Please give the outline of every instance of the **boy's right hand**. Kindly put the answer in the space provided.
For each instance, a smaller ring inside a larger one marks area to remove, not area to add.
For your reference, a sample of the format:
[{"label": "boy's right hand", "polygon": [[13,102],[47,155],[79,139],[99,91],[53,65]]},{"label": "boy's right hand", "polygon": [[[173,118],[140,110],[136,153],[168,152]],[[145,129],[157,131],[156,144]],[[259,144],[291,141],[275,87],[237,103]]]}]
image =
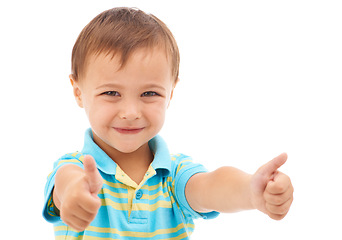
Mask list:
[{"label": "boy's right hand", "polygon": [[94,220],[101,205],[101,201],[97,194],[101,190],[103,181],[101,176],[96,167],[95,159],[90,155],[86,155],[83,162],[84,166],[84,170],[74,165],[66,165],[56,172],[60,172],[59,176],[56,175],[56,180],[54,192],[54,201],[59,209],[60,211],[60,216],[63,222],[77,231],[83,231]]}]

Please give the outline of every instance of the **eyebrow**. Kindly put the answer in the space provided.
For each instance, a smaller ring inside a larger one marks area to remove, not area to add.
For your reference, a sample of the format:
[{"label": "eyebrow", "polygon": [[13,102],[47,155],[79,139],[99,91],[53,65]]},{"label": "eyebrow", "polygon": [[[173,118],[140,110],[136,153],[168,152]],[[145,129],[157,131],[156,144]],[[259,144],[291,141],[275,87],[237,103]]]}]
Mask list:
[{"label": "eyebrow", "polygon": [[111,83],[107,84],[105,84],[101,85],[95,89],[108,88],[118,88],[119,86],[119,85]]},{"label": "eyebrow", "polygon": [[[96,89],[109,88],[120,88],[120,85],[111,83],[107,83],[109,84],[104,84],[97,87]],[[156,84],[155,84],[151,83],[153,84],[148,84],[143,86],[143,88],[155,88],[159,89],[163,91],[167,91],[166,90],[163,86]]]},{"label": "eyebrow", "polygon": [[148,84],[143,87],[145,88],[157,88],[164,91],[166,90],[163,86],[156,84]]}]

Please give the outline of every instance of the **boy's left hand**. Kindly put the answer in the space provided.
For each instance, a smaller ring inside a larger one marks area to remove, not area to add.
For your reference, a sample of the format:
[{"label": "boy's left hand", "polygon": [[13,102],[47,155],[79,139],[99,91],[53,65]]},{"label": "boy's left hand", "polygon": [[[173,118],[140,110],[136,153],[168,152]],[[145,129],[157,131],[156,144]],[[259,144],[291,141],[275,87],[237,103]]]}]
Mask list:
[{"label": "boy's left hand", "polygon": [[290,178],[286,175],[278,171],[278,168],[282,166],[286,162],[287,158],[287,154],[283,153],[258,169],[256,173],[252,176],[251,181],[251,201],[254,207],[262,212],[266,213],[270,217],[276,220],[280,220],[284,218],[288,212],[293,200],[293,192],[294,190]]}]

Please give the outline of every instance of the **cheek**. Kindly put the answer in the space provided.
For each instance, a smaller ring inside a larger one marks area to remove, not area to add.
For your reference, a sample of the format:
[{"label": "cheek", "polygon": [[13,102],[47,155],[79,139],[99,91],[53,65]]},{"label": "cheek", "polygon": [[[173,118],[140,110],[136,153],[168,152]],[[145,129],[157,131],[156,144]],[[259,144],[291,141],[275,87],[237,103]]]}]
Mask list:
[{"label": "cheek", "polygon": [[110,123],[113,118],[115,108],[111,107],[111,105],[107,103],[94,101],[92,104],[88,105],[86,109],[86,113],[90,123],[92,127],[104,125],[108,125],[109,121]]},{"label": "cheek", "polygon": [[166,111],[167,107],[167,103],[166,105],[165,102],[161,102],[161,103],[156,104],[153,106],[154,107],[148,108],[148,114],[150,121],[154,123],[154,124],[158,126],[162,126],[164,122],[165,118]]}]

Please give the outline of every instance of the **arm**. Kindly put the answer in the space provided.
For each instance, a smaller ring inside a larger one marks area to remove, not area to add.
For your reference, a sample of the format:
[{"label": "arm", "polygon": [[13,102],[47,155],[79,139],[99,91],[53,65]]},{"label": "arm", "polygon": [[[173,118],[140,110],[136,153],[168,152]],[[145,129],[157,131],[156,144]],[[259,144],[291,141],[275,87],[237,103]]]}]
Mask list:
[{"label": "arm", "polygon": [[84,230],[94,219],[101,205],[101,201],[98,197],[97,194],[100,190],[102,186],[102,178],[96,167],[95,160],[90,156],[84,156],[84,170],[77,166],[70,164],[63,166],[57,171],[55,179],[55,186],[53,192],[53,199],[55,206],[59,209],[61,218],[66,224],[78,231]]},{"label": "arm", "polygon": [[206,212],[215,211],[229,213],[243,210],[252,209],[253,207],[250,200],[250,183],[251,175],[245,173],[233,167],[222,167],[212,172],[196,174],[190,178],[186,186],[186,197],[191,207],[198,212]]},{"label": "arm", "polygon": [[293,188],[289,177],[284,174],[277,171],[280,166],[284,164],[287,158],[287,154],[282,154],[263,166],[253,175],[247,174],[235,168],[229,167],[222,167],[213,172],[196,174],[189,179],[185,190],[187,199],[190,205],[195,211],[202,212],[216,211],[223,212],[234,212],[242,210],[257,209],[269,215],[271,218],[279,220],[285,217],[291,205],[293,198]]}]

